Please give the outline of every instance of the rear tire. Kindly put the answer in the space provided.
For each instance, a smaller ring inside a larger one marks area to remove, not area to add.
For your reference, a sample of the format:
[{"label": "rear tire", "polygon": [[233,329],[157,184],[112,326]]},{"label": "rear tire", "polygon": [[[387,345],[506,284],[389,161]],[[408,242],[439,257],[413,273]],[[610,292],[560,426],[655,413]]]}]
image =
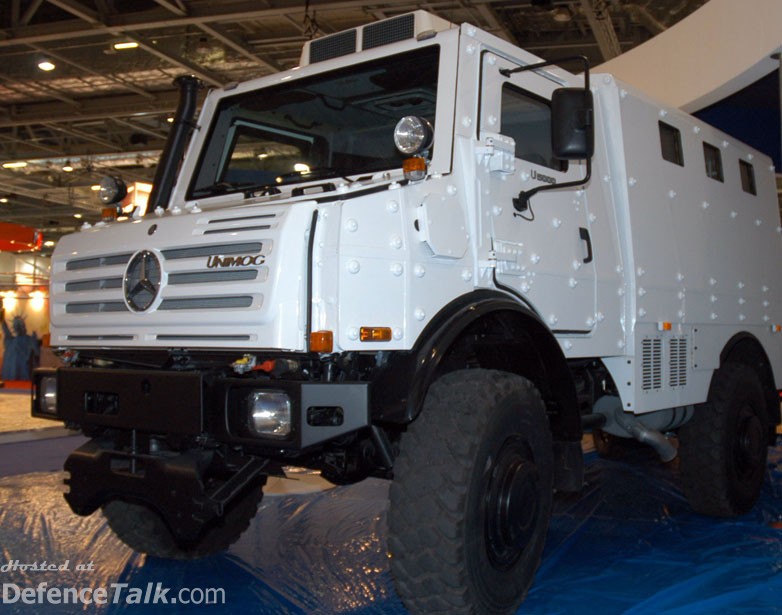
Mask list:
[{"label": "rear tire", "polygon": [[765,398],[760,378],[754,370],[744,364],[727,363],[719,369],[708,403],[697,409],[692,419],[679,429],[682,486],[685,494],[695,512],[718,517],[734,517],[749,512],[758,500],[765,475],[768,450],[768,427],[765,420]]},{"label": "rear tire", "polygon": [[102,511],[110,527],[120,540],[135,551],[160,558],[184,560],[205,557],[225,550],[238,539],[248,527],[256,512],[263,495],[259,486],[248,490],[223,516],[206,526],[197,540],[186,544],[178,543],[161,516],[153,509],[143,504],[118,500],[112,500],[102,506]]},{"label": "rear tire", "polygon": [[552,441],[544,406],[537,389],[525,378],[497,371],[469,370],[448,374],[431,385],[421,414],[402,438],[400,455],[395,463],[389,514],[389,543],[392,570],[399,595],[412,613],[493,614],[514,612],[524,598],[540,561],[551,513],[553,489]]}]

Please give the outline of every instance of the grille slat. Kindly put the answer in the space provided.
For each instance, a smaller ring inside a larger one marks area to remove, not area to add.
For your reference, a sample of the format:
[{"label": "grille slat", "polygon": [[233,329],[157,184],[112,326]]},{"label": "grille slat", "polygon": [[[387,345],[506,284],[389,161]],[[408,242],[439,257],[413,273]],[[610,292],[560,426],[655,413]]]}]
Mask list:
[{"label": "grille slat", "polygon": [[204,256],[228,255],[247,254],[256,254],[261,252],[263,247],[263,242],[247,242],[241,243],[221,244],[168,249],[162,251],[163,256],[168,260],[203,257]]},{"label": "grille slat", "polygon": [[106,313],[107,312],[125,312],[130,311],[123,301],[106,301],[100,302],[67,303],[65,311],[69,314]]},{"label": "grille slat", "polygon": [[253,297],[249,295],[243,296],[213,297],[200,297],[178,298],[164,299],[157,310],[186,310],[209,309],[226,309],[247,308],[251,306],[253,302]]},{"label": "grille slat", "polygon": [[114,265],[125,265],[130,259],[133,253],[123,253],[118,254],[70,260],[66,264],[66,271],[74,271]]},{"label": "grille slat", "polygon": [[105,290],[122,288],[123,280],[120,276],[120,278],[108,278],[74,281],[66,283],[65,288],[66,292],[79,292],[97,290]]},{"label": "grille slat", "polygon": [[222,282],[247,281],[256,280],[259,276],[259,269],[239,269],[237,270],[188,272],[168,274],[168,285],[206,284],[210,284]]},{"label": "grille slat", "polygon": [[267,230],[271,229],[271,225],[245,226],[234,225],[221,228],[208,229],[203,232],[203,235],[210,235],[226,233],[247,232],[261,230]]}]

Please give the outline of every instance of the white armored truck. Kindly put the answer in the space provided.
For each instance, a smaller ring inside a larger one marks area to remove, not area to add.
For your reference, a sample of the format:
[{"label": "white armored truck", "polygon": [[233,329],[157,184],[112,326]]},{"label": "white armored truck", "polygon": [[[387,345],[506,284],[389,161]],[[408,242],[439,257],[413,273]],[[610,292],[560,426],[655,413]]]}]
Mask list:
[{"label": "white armored truck", "polygon": [[66,460],[69,506],[82,516],[101,508],[116,534],[133,549],[163,557],[191,558],[224,549],[242,533],[255,513],[266,478],[291,465],[313,468],[338,485],[377,475],[391,479],[388,546],[398,593],[411,612],[509,613],[523,600],[541,557],[555,490],[576,491],[583,484],[582,435],[590,429],[647,442],[667,461],[679,454],[683,488],[695,511],[716,516],[738,516],[753,507],[764,479],[767,451],[780,421],[777,389],[782,378],[782,245],[771,160],[685,113],[663,106],[608,75],[591,75],[580,59],[571,74],[471,25],[458,26],[419,11],[310,41],[294,70],[211,91],[194,121],[196,80],[184,77],[179,111],[157,173],[149,212],[123,222],[99,222],[61,240],[52,257],[51,340],[66,366],[36,372],[33,415],[65,421],[93,438]]}]

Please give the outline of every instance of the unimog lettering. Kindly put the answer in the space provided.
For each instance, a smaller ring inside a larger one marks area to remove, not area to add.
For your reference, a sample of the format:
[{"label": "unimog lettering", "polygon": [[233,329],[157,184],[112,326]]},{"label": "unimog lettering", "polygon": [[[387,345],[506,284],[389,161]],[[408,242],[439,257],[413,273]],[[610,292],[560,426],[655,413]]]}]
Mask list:
[{"label": "unimog lettering", "polygon": [[260,254],[256,255],[230,256],[212,256],[208,258],[206,264],[208,268],[220,268],[243,267],[256,266],[263,265],[265,261],[264,255]]}]

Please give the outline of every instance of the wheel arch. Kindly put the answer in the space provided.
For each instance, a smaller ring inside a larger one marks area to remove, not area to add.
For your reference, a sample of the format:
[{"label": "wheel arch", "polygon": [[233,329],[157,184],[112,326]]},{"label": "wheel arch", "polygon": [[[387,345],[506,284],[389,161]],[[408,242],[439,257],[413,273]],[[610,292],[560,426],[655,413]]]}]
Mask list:
[{"label": "wheel arch", "polygon": [[[766,403],[766,414],[767,424],[772,427],[780,424],[780,404],[771,364],[763,346],[755,336],[748,332],[742,332],[733,336],[725,345],[720,355],[720,367],[729,362],[744,364],[756,371],[761,379]],[[719,375],[719,370],[716,370],[711,378],[709,398]]]},{"label": "wheel arch", "polygon": [[405,364],[389,370],[375,384],[380,389],[387,389],[382,380],[392,385],[391,379],[409,378],[405,384],[407,396],[392,415],[386,414],[383,419],[406,423],[415,419],[420,412],[429,387],[436,379],[449,372],[467,368],[496,369],[524,376],[535,384],[545,401],[554,440],[580,441],[582,431],[575,387],[564,354],[552,333],[534,312],[505,294],[490,290],[480,290],[463,295],[442,309],[422,332]]}]

